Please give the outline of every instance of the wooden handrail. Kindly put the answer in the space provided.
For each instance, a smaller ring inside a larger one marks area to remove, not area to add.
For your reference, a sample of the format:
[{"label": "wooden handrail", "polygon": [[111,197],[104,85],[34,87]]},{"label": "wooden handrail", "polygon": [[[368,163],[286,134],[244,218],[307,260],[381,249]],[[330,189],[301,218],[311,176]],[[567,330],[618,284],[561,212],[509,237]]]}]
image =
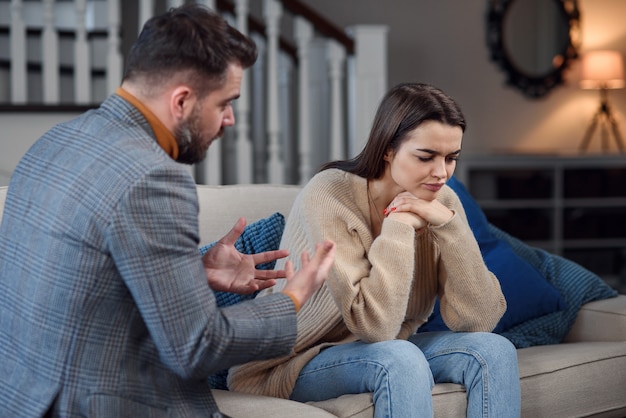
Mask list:
[{"label": "wooden handrail", "polygon": [[348,55],[354,55],[354,40],[347,35],[344,31],[318,12],[299,0],[280,0],[284,7],[294,14],[303,16],[312,23],[316,30],[323,35],[334,39],[345,47]]},{"label": "wooden handrail", "polygon": [[[332,38],[344,46],[348,55],[354,55],[354,40],[350,37],[340,28],[318,12],[299,0],[279,0],[287,10],[293,14],[302,16],[311,22],[317,32],[327,37]],[[297,49],[292,42],[280,36],[279,41],[280,48],[289,54],[297,62]],[[254,31],[266,37],[266,28],[264,23],[254,17],[248,16],[248,23],[250,30]],[[220,10],[235,14],[235,4],[230,0],[217,0],[216,6]]]},{"label": "wooden handrail", "polygon": [[[297,51],[297,47],[291,42],[283,37],[279,37],[279,45],[280,49],[286,52],[296,63],[298,62]],[[265,24],[261,21],[249,15],[248,18],[248,26],[250,30],[258,33],[264,37],[267,37]],[[224,11],[235,14],[235,4],[230,0],[217,0],[216,5],[218,10]]]},{"label": "wooden handrail", "polygon": [[30,112],[43,113],[64,113],[68,112],[73,113],[82,113],[88,110],[99,107],[99,103],[87,105],[59,104],[26,104],[22,105],[12,104],[0,104],[0,113],[7,113],[11,112],[16,113],[26,113]]},{"label": "wooden handrail", "polygon": [[[355,41],[340,28],[324,16],[300,0],[279,0],[290,13],[301,16],[310,21],[316,31],[322,35],[333,39],[345,47],[347,55],[354,55]],[[0,112],[14,111],[18,112],[29,111],[41,112],[46,111],[79,111],[91,108],[97,105],[52,105],[38,104],[20,105],[0,104]],[[281,36],[279,40],[279,48],[290,56],[296,65],[298,65],[298,57],[297,48],[293,42]],[[267,37],[266,26],[261,20],[249,15],[248,20],[248,25],[251,31],[258,33],[263,37]],[[235,5],[232,0],[216,0],[216,8],[220,10],[235,14]],[[106,37],[106,31],[93,31],[88,33],[88,37]],[[41,71],[41,64],[28,62],[29,70]],[[59,36],[74,36],[73,31],[63,30],[59,32]],[[36,35],[40,33],[41,29],[28,28],[29,35]],[[65,74],[71,73],[73,69],[62,66],[61,72]],[[8,67],[10,63],[0,60],[0,68]],[[8,28],[1,27],[0,33],[8,33]],[[91,70],[99,75],[104,70]]]}]

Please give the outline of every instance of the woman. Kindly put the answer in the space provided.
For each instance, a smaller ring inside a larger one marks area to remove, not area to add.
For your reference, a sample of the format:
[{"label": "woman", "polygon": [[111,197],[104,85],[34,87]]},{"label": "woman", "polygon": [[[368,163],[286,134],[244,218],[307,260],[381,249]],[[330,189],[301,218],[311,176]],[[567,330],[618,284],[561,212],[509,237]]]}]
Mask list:
[{"label": "woman", "polygon": [[[497,279],[486,267],[458,197],[445,183],[452,176],[460,153],[465,120],[459,106],[439,89],[425,84],[401,84],[389,91],[379,107],[368,142],[360,154],[352,160],[329,162],[304,188],[295,201],[280,246],[296,254],[311,248],[317,241],[330,239],[336,242],[336,257],[327,281],[298,314],[298,336],[292,355],[278,359],[249,363],[230,370],[229,387],[234,390],[306,401],[319,401],[351,393],[373,392],[376,417],[421,417],[433,415],[431,391],[434,383],[447,382],[462,384],[467,390],[468,406],[467,415],[471,417],[512,417],[520,415],[520,389],[515,347],[503,337],[491,333],[507,307]],[[437,295],[443,320],[453,332],[415,333],[431,314]],[[264,293],[280,291],[281,283]]]}]

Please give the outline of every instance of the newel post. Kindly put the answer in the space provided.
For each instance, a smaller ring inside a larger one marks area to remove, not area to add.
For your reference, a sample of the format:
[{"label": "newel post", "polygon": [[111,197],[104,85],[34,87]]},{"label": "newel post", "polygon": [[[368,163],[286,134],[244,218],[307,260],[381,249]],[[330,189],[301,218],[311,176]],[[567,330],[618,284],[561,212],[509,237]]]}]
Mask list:
[{"label": "newel post", "polygon": [[[250,135],[250,98],[249,75],[248,71],[244,71],[241,82],[240,91],[240,97],[234,104],[236,115],[236,122],[235,126],[237,150],[237,183],[252,183],[253,162],[252,157],[252,145]],[[235,5],[237,29],[243,34],[248,35],[248,17],[249,9],[248,0],[236,0]]]},{"label": "newel post", "polygon": [[355,53],[349,62],[349,70],[348,97],[350,113],[348,116],[349,128],[348,158],[354,157],[360,152],[366,143],[374,116],[379,103],[387,90],[387,39],[388,27],[383,25],[356,25],[347,29],[355,41]]},{"label": "newel post", "polygon": [[335,40],[329,40],[327,47],[327,57],[329,68],[330,92],[330,145],[330,159],[333,160],[345,159],[345,149],[344,144],[346,143],[343,123],[344,117],[343,94],[342,90],[344,73],[344,66],[346,55],[345,48]]}]

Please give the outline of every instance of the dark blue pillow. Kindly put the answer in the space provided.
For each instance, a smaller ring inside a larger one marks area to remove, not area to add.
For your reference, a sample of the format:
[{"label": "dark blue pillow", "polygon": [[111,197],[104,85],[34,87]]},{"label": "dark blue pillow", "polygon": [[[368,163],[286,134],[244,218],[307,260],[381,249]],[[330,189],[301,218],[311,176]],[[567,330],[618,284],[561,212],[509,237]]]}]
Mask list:
[{"label": "dark blue pillow", "polygon": [[[281,214],[277,212],[266,218],[257,221],[246,226],[240,237],[236,241],[235,246],[240,253],[251,254],[280,249],[279,247],[285,224],[285,217]],[[246,295],[237,294],[230,292],[216,291],[214,292],[218,306],[223,307],[233,305],[242,301],[254,298],[258,292]],[[226,379],[228,370],[223,370],[209,377],[209,382],[212,388],[227,390]],[[257,265],[257,269],[265,269],[269,270],[273,269],[275,265],[275,261]],[[216,243],[214,242],[199,248],[201,255],[203,255]]]},{"label": "dark blue pillow", "polygon": [[[491,233],[488,220],[480,207],[472,197],[461,182],[452,177],[447,183],[458,195],[468,218],[469,225],[478,243],[486,265],[490,271],[494,273],[499,280],[503,294],[507,302],[507,309],[493,332],[500,333],[528,320],[548,314],[566,309],[567,304],[558,291],[535,267],[517,255],[509,244]],[[449,330],[441,317],[438,300],[433,313],[426,324],[419,328],[419,332]]]}]

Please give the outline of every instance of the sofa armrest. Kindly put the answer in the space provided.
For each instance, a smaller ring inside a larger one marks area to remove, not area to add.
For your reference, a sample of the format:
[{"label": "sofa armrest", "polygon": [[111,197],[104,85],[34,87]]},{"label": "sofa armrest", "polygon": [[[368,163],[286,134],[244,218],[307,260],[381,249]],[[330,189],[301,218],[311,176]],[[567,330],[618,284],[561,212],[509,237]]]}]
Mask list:
[{"label": "sofa armrest", "polygon": [[563,342],[600,341],[626,341],[626,295],[621,294],[616,297],[592,302],[586,304],[582,306],[573,325]]}]

